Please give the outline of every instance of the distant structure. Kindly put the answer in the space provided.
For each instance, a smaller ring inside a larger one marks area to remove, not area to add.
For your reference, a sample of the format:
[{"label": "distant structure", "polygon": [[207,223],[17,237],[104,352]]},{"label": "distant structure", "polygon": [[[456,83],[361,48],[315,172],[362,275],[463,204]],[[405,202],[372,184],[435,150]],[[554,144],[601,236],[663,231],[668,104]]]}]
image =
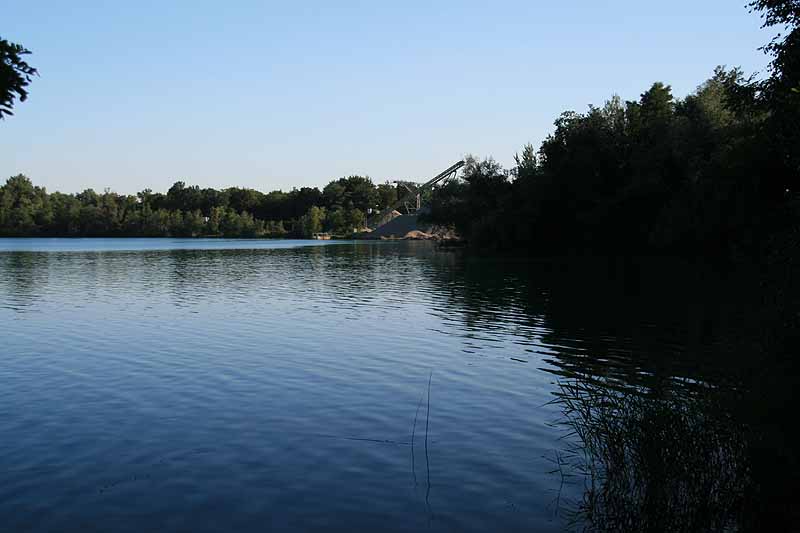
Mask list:
[{"label": "distant structure", "polygon": [[455,163],[423,184],[417,184],[405,181],[395,181],[398,187],[398,199],[382,211],[371,218],[367,224],[370,232],[364,237],[374,239],[392,237],[403,237],[409,232],[417,230],[417,219],[418,213],[422,208],[422,194],[431,189],[438,183],[456,175],[457,171],[466,164],[463,160]]}]

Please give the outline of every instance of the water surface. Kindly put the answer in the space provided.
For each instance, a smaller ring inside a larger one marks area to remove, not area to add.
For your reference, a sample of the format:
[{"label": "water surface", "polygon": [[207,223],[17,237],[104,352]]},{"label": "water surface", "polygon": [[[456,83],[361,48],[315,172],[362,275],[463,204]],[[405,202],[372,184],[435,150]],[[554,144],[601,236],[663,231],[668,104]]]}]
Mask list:
[{"label": "water surface", "polygon": [[[466,259],[422,243],[133,239],[0,239],[0,474],[0,521],[8,531],[421,531],[559,531],[587,524],[587,464],[574,428],[583,428],[604,446],[614,442],[576,403],[553,402],[571,390],[578,395],[615,390],[626,401],[644,391],[673,402],[665,412],[684,438],[698,438],[692,404],[708,387],[728,393],[741,386],[740,376],[715,358],[727,349],[702,324],[720,322],[719,312],[663,287],[652,294],[648,270],[613,268],[596,276],[605,284],[586,284],[585,270],[564,273],[561,265]],[[737,423],[723,424],[708,450],[721,461],[705,474],[718,485],[721,524],[736,520],[727,513],[744,481],[733,461],[741,459]],[[620,404],[609,419],[635,419],[652,404]],[[627,447],[645,446],[625,432]],[[609,513],[615,501],[595,502]],[[620,495],[629,507],[636,494]]]}]

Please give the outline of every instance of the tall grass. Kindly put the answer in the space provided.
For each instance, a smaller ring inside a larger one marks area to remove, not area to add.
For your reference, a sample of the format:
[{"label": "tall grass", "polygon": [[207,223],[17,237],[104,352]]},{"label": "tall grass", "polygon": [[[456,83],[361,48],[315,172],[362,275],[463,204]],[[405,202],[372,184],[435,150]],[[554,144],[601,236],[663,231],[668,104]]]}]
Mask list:
[{"label": "tall grass", "polygon": [[571,525],[579,529],[597,531],[736,531],[741,521],[740,514],[750,480],[746,442],[743,431],[712,399],[700,393],[657,393],[651,390],[621,388],[612,382],[584,379],[560,381],[555,402],[562,407],[563,417],[559,422],[566,431],[566,449],[557,455],[558,469],[563,476],[576,476],[584,482],[583,498],[567,511]]}]

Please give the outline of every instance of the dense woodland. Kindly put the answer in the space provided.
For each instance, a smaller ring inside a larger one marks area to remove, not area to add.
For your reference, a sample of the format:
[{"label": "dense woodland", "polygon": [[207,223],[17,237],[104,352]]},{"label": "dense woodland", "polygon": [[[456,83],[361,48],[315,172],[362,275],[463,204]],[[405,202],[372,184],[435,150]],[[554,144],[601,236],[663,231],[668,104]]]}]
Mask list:
[{"label": "dense woodland", "polygon": [[9,178],[4,186],[0,187],[0,236],[166,236],[183,237],[206,236],[245,237],[307,237],[316,232],[327,231],[346,236],[363,227],[370,210],[381,209],[396,198],[397,192],[392,184],[375,185],[368,177],[351,176],[332,181],[321,191],[317,188],[294,189],[288,192],[274,191],[266,194],[252,189],[232,188],[221,190],[188,186],[183,182],[177,182],[164,194],[145,190],[135,195],[122,195],[109,191],[98,193],[90,189],[77,194],[48,193],[21,175]]},{"label": "dense woodland", "polygon": [[491,159],[481,161],[470,157],[462,178],[445,183],[434,195],[431,220],[440,224],[452,224],[477,248],[521,251],[532,255],[596,252],[607,254],[627,253],[760,254],[771,240],[792,238],[800,220],[800,205],[797,180],[800,175],[800,4],[795,0],[758,0],[749,7],[763,16],[764,25],[784,31],[763,49],[773,58],[767,76],[747,77],[741,70],[720,67],[693,93],[682,99],[675,98],[667,84],[655,83],[635,101],[623,101],[615,95],[601,107],[590,107],[585,113],[565,112],[555,121],[555,128],[538,149],[527,145],[516,158],[517,166],[507,172]]}]

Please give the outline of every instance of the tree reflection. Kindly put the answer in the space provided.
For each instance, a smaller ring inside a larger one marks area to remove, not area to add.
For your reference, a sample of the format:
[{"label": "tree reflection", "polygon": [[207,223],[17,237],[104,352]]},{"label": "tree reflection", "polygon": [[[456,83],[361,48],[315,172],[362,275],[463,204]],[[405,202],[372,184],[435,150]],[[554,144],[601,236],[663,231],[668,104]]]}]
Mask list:
[{"label": "tree reflection", "polygon": [[745,267],[658,259],[607,260],[585,258],[536,262],[472,260],[440,267],[436,281],[467,327],[485,332],[503,329],[530,336],[530,348],[541,355],[541,369],[554,376],[555,401],[561,409],[560,426],[566,430],[566,449],[555,450],[556,479],[585,482],[577,501],[565,502],[576,495],[574,485],[564,486],[557,501],[560,515],[567,511],[571,528],[599,531],[674,531],[765,530],[793,530],[800,519],[793,495],[800,480],[800,467],[792,427],[797,407],[797,329],[786,317],[796,317],[796,301],[754,280],[760,279]]},{"label": "tree reflection", "polygon": [[48,270],[51,257],[47,254],[22,252],[0,253],[0,299],[1,297],[0,308],[6,308],[18,313],[23,313],[42,297],[48,285]]}]

